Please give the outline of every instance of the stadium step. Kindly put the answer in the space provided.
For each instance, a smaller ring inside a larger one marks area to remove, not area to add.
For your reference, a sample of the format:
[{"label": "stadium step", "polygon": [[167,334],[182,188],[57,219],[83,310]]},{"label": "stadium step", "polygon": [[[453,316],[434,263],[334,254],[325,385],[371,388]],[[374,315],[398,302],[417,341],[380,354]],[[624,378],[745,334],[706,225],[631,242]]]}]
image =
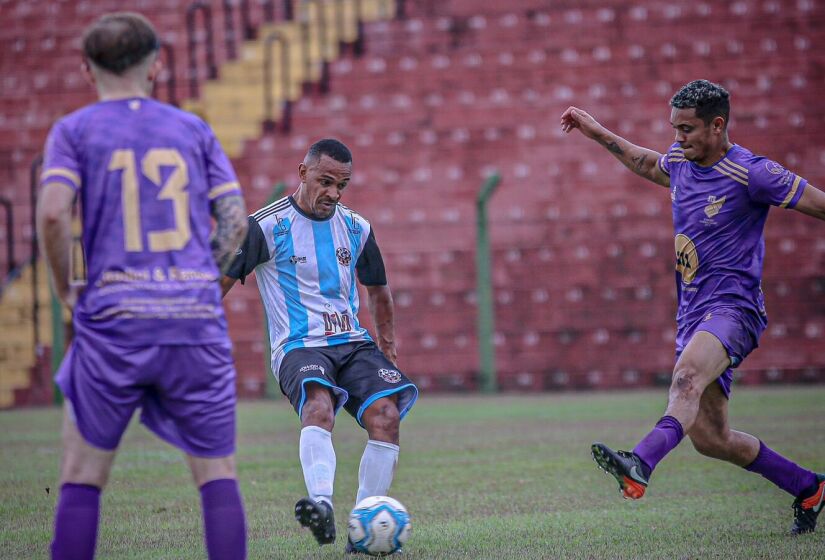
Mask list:
[{"label": "stadium step", "polygon": [[[3,332],[0,343],[0,409],[8,408],[20,403],[20,397],[32,393],[32,373],[37,363],[32,308],[33,297],[32,290],[33,275],[31,266],[26,266],[20,276],[7,287],[0,300],[0,326]],[[37,288],[39,307],[39,336],[41,347],[52,347],[51,297],[44,262],[40,262]],[[69,313],[64,310],[64,323],[70,319]]]},{"label": "stadium step", "polygon": [[[209,122],[229,157],[238,157],[243,151],[245,141],[260,138],[263,125],[283,122],[284,117],[283,108],[286,102],[297,101],[301,97],[305,84],[319,83],[323,77],[323,65],[340,58],[342,45],[355,43],[358,38],[358,21],[371,22],[393,17],[395,10],[395,0],[345,0],[337,2],[305,2],[298,7],[295,21],[261,26],[257,39],[244,42],[239,60],[227,61],[220,67],[219,78],[205,83],[199,99],[186,100],[182,107],[199,115]],[[268,73],[271,81],[269,104],[265,96],[265,82]],[[272,56],[267,61],[267,52]],[[267,115],[267,106],[272,108]]]}]

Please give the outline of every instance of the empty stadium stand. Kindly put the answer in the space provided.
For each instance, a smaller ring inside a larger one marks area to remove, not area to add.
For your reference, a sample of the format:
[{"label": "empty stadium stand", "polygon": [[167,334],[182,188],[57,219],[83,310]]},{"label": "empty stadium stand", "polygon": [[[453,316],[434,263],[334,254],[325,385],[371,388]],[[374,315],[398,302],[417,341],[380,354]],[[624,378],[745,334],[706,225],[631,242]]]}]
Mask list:
[{"label": "empty stadium stand", "polygon": [[[825,66],[825,6],[808,0],[669,2],[626,0],[573,2],[446,0],[392,2],[293,2],[294,23],[284,23],[282,2],[269,22],[266,2],[248,2],[253,29],[229,56],[224,2],[207,2],[213,13],[214,73],[204,46],[207,31],[196,32],[196,68],[188,68],[187,4],[145,0],[134,5],[155,21],[177,65],[157,88],[160,99],[174,99],[208,118],[233,156],[251,209],[264,203],[276,182],[295,186],[297,166],[310,142],[325,136],[338,137],[353,148],[355,175],[344,202],[371,220],[386,260],[395,298],[400,365],[427,390],[469,390],[478,387],[475,292],[475,194],[484,178],[496,169],[504,179],[491,205],[497,365],[502,388],[523,391],[635,387],[667,382],[672,367],[675,305],[670,202],[666,191],[644,183],[593,144],[576,137],[562,138],[557,118],[568,105],[577,104],[634,142],[664,151],[671,142],[668,101],[677,86],[699,76],[723,83],[733,94],[732,140],[787,164],[816,185],[825,185],[825,106],[818,91]],[[0,97],[0,167],[7,180],[0,193],[14,202],[18,255],[30,254],[28,170],[53,119],[93,99],[78,73],[77,34],[95,16],[117,2],[12,2],[1,3],[12,24],[0,30],[3,93]],[[774,210],[768,224],[764,287],[772,323],[743,370],[743,383],[825,382],[825,245],[822,224],[793,212]],[[262,314],[254,282],[232,292],[226,303],[244,395],[262,395],[265,384]],[[297,56],[296,25],[326,19],[326,35],[318,32],[306,58]],[[262,86],[267,37],[273,60],[294,59],[288,77],[273,63],[270,113]],[[235,34],[244,30],[241,3],[231,3]],[[359,4],[369,6],[359,27],[353,14]]]}]

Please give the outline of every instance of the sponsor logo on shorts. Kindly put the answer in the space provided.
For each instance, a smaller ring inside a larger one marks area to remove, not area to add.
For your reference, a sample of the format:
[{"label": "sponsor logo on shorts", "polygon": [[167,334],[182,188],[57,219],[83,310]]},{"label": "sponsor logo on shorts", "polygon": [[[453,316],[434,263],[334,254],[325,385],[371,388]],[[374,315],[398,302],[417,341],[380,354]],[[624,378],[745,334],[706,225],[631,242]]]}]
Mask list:
[{"label": "sponsor logo on shorts", "polygon": [[336,248],[336,255],[339,263],[343,266],[349,266],[352,257],[351,253],[348,248],[342,247]]},{"label": "sponsor logo on shorts", "polygon": [[323,366],[316,364],[308,364],[303,366],[299,369],[299,373],[305,373],[311,371],[320,371],[321,375],[325,375],[325,370]]},{"label": "sponsor logo on shorts", "polygon": [[381,368],[383,369],[379,369],[378,374],[385,382],[394,384],[401,382],[401,375],[399,371],[392,369],[385,369]]}]

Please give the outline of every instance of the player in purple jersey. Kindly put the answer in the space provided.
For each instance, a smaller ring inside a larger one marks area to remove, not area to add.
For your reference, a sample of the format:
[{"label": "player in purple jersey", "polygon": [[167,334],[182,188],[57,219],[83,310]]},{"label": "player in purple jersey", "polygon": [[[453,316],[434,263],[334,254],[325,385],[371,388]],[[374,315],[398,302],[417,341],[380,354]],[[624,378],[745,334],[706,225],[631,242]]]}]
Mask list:
[{"label": "player in purple jersey", "polygon": [[727,411],[733,370],[757,345],[767,321],[760,284],[764,251],[763,229],[770,206],[788,207],[825,221],[825,194],[782,166],[731,142],[728,137],[729,95],[724,87],[701,79],[684,85],[671,99],[671,123],[676,132],[676,141],[664,155],[631,143],[602,126],[583,110],[570,106],[560,118],[564,133],[577,129],[606,148],[634,173],[670,190],[674,221],[678,299],[676,357],[666,413],[631,452],[613,450],[601,443],[592,444],[593,457],[601,467],[616,478],[626,499],[642,498],[655,465],[688,434],[696,450],[709,457],[724,460],[761,475],[795,497],[792,534],[812,532],[825,500],[825,476],[802,468],[772,450],[754,436],[729,428]]},{"label": "player in purple jersey", "polygon": [[[106,484],[118,444],[136,408],[142,408],[141,420],[157,435],[183,450],[201,494],[206,545],[210,560],[246,558],[246,533],[244,513],[235,470],[235,374],[218,281],[246,233],[246,211],[234,171],[208,126],[197,117],[148,98],[158,71],[158,38],[150,23],[138,14],[120,13],[104,16],[87,30],[83,38],[84,74],[96,88],[100,100],[61,119],[53,126],[47,142],[37,212],[38,234],[49,265],[53,287],[64,304],[73,310],[75,337],[55,379],[66,397],[62,441],[61,483],[51,550],[53,559],[92,559],[95,552],[101,491]],[[87,283],[78,286],[69,282],[72,205],[78,199],[83,223],[82,243],[87,261]]]}]

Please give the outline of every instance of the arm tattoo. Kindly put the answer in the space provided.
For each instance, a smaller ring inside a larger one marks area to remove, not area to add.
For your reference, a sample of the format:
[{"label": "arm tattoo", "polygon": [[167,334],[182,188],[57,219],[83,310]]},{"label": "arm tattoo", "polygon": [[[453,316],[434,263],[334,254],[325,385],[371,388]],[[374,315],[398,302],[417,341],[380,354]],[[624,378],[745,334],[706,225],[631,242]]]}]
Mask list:
[{"label": "arm tattoo", "polygon": [[609,151],[614,154],[618,156],[624,156],[624,150],[614,141],[605,141],[600,138],[596,140],[602,145]]},{"label": "arm tattoo", "polygon": [[243,241],[247,228],[247,215],[243,197],[236,195],[222,197],[213,203],[212,214],[217,223],[216,228],[210,240],[210,244],[213,256],[222,274],[226,272],[233,260],[237,249]]},{"label": "arm tattoo", "polygon": [[635,170],[638,174],[642,172],[647,159],[647,154],[643,154],[632,158],[631,160],[634,164]]},{"label": "arm tattoo", "polygon": [[625,155],[624,154],[624,152],[620,146],[615,142],[610,142],[605,145],[605,146],[609,151],[619,156]]}]

